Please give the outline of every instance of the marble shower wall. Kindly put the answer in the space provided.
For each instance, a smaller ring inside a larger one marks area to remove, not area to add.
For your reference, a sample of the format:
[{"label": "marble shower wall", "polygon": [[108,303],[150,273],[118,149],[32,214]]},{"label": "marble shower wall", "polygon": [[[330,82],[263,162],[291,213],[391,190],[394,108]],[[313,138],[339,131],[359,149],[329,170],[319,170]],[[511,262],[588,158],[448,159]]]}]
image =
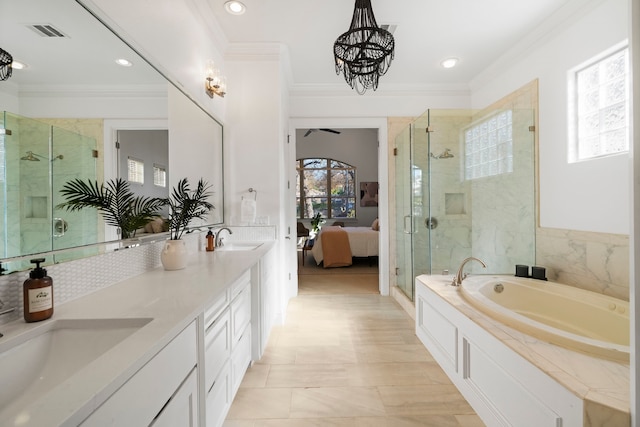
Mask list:
[{"label": "marble shower wall", "polygon": [[[461,130],[470,124],[472,119],[470,111],[438,110],[431,113],[431,128],[429,150],[425,154],[430,170],[430,205],[431,217],[437,220],[437,226],[431,230],[431,267],[432,274],[439,274],[446,269],[453,273],[461,261],[472,254],[472,221],[471,186],[468,181],[462,179],[463,160]],[[454,157],[437,158],[447,150]]]}]

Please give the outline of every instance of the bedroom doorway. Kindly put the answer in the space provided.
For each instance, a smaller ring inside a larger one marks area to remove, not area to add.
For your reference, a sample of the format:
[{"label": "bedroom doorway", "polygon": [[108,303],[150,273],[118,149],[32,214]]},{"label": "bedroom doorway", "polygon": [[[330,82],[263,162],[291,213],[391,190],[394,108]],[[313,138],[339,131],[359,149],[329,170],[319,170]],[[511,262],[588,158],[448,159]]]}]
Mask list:
[{"label": "bedroom doorway", "polygon": [[[356,165],[355,215],[332,216],[325,219],[325,225],[332,225],[336,221],[346,226],[371,227],[374,220],[387,221],[388,212],[387,201],[387,158],[379,153],[386,153],[387,142],[386,135],[386,120],[363,119],[361,123],[348,123],[342,119],[328,120],[320,124],[319,120],[292,120],[290,143],[293,152],[290,156],[292,167],[289,174],[292,191],[288,210],[296,215],[291,221],[291,227],[298,227],[298,222],[311,231],[311,217],[299,218],[299,201],[296,197],[296,188],[299,184],[299,177],[296,172],[296,160],[305,157],[313,156],[331,159]],[[305,239],[298,239],[296,247],[297,272],[298,280],[295,293],[309,292],[309,288],[316,292],[315,286],[323,280],[343,280],[337,276],[347,276],[345,280],[352,281],[353,285],[345,284],[345,288],[361,286],[364,291],[368,292],[372,289],[384,295],[388,295],[388,230],[384,231],[379,243],[379,256],[373,263],[367,258],[355,258],[353,265],[349,267],[325,269],[317,265],[309,248],[303,250],[302,244]],[[378,206],[361,206],[360,182],[376,182],[379,189]],[[368,145],[357,145],[360,139],[368,140]],[[363,159],[371,159],[363,163]]]}]

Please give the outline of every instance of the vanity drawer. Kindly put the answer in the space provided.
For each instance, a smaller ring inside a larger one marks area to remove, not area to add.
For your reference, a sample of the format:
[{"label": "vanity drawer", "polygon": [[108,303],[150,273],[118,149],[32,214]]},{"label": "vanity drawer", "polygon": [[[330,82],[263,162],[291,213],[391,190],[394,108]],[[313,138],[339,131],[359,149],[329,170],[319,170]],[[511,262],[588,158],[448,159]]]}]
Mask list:
[{"label": "vanity drawer", "polygon": [[231,345],[233,349],[246,328],[251,322],[251,287],[247,284],[243,290],[235,297],[231,304],[231,320],[232,328]]},{"label": "vanity drawer", "polygon": [[233,300],[245,287],[250,285],[251,279],[250,271],[248,270],[238,279],[230,286],[230,293],[231,291],[230,299]]},{"label": "vanity drawer", "polygon": [[231,389],[230,372],[229,365],[225,364],[223,368],[208,392],[206,399],[206,427],[218,427],[222,425],[225,419],[232,402]]},{"label": "vanity drawer", "polygon": [[224,308],[228,306],[230,300],[229,297],[229,292],[227,288],[223,294],[216,298],[205,312],[204,315],[204,321],[205,329],[209,328],[212,322],[217,319],[217,318],[224,309]]},{"label": "vanity drawer", "polygon": [[226,308],[223,312],[205,331],[205,349],[204,354],[205,386],[205,390],[209,391],[215,379],[218,375],[231,354],[231,320],[230,309]]}]

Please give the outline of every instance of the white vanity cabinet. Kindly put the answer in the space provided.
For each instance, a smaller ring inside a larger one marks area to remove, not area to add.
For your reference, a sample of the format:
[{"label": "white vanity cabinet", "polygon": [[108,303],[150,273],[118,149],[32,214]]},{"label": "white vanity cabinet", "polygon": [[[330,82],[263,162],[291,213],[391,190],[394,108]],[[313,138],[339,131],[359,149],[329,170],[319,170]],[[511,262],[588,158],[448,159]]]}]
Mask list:
[{"label": "white vanity cabinet", "polygon": [[275,323],[278,295],[276,291],[278,288],[277,283],[277,260],[276,249],[272,248],[269,252],[267,252],[253,268],[251,272],[252,290],[252,311],[254,318],[252,325],[252,359],[255,361],[260,360],[266,347],[271,330]]},{"label": "white vanity cabinet", "polygon": [[195,320],[160,351],[82,423],[81,427],[124,426],[199,426],[197,376],[197,330]]},{"label": "white vanity cabinet", "polygon": [[231,339],[231,350],[232,352],[230,362],[232,386],[232,395],[236,394],[244,375],[251,362],[251,325],[252,311],[251,284],[250,275],[248,272],[239,282],[235,282],[237,287],[232,288],[232,299],[230,307],[232,328]]},{"label": "white vanity cabinet", "polygon": [[224,293],[213,302],[204,314],[204,348],[203,355],[204,385],[203,390],[206,426],[213,427],[222,425],[227,414],[234,396],[251,361],[251,275],[248,270],[227,289]]}]

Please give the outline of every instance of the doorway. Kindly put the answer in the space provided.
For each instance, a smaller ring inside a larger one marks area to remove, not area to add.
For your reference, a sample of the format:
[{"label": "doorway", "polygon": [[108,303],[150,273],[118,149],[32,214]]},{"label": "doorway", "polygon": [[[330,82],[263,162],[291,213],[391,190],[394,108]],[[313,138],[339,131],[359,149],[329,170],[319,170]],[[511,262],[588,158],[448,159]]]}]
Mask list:
[{"label": "doorway", "polygon": [[[299,140],[304,140],[307,133],[307,141],[317,134],[325,134],[329,137],[337,134],[330,131],[321,131],[320,129],[344,130],[345,134],[357,129],[365,130],[371,137],[373,141],[368,149],[376,153],[377,163],[375,179],[378,181],[379,191],[377,214],[380,223],[388,225],[388,155],[387,124],[385,119],[291,119],[288,155],[288,163],[290,167],[287,172],[290,189],[288,207],[288,223],[293,230],[298,221],[298,213],[296,207],[296,160],[301,157],[297,150],[297,144]],[[379,239],[378,278],[378,288],[381,295],[389,295],[389,242],[388,227],[381,227]],[[291,260],[292,282],[291,296],[297,295],[298,288],[297,273],[300,260],[296,241],[291,238],[290,253],[296,256],[286,257]],[[357,213],[355,219],[342,221],[359,226],[371,226],[370,222],[365,220],[365,214],[360,220]],[[321,149],[321,142],[317,142],[315,149]],[[360,203],[360,195],[358,191],[356,203]],[[329,226],[336,219],[328,220]]]}]

